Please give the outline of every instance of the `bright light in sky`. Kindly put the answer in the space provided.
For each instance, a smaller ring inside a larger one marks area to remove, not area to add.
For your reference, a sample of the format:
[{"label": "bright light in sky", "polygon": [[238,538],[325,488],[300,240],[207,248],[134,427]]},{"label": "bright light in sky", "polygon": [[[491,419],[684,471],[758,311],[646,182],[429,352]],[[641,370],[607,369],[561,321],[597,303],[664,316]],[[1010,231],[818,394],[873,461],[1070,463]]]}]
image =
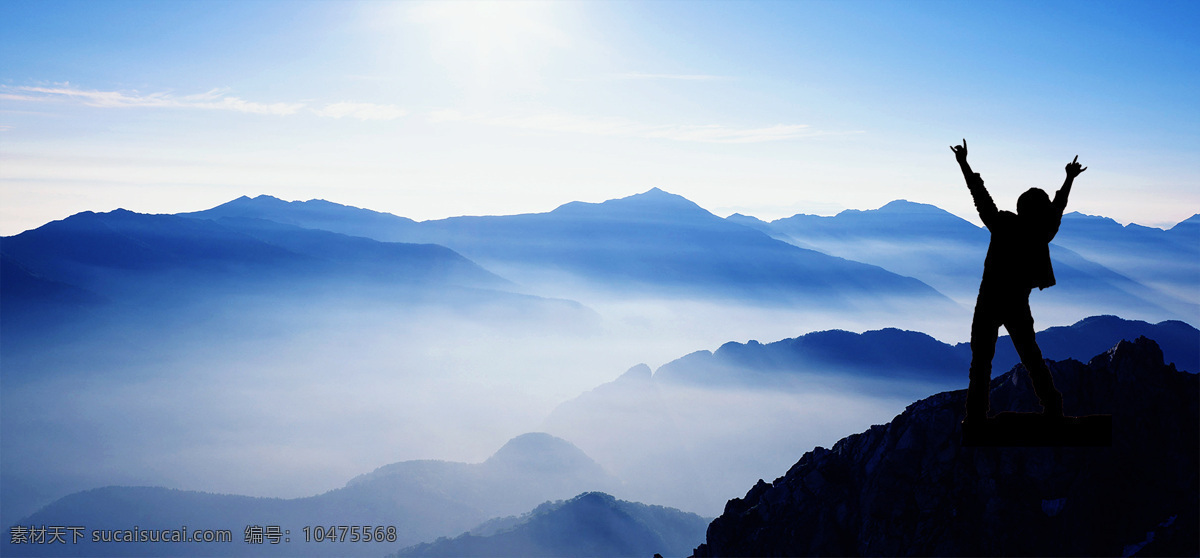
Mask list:
[{"label": "bright light in sky", "polygon": [[719,215],[739,212],[767,219],[848,208],[871,209],[900,198],[934,204],[970,219],[975,216],[948,145],[969,138],[972,166],[986,177],[1000,205],[1008,207],[1030,185],[1054,189],[1073,155],[1087,166],[1068,209],[1161,227],[1200,212],[1200,110],[1195,102],[1200,64],[1196,3],[1011,2],[961,5],[879,2],[345,2],[180,0],[175,2],[10,2],[0,5],[0,234],[13,234],[80,211],[130,210],[169,213],[204,209],[243,195],[271,194],[286,199],[318,198],[424,219],[466,214],[504,214],[545,211],[572,200],[603,201],[658,187],[684,196]]},{"label": "bright light in sky", "polygon": [[555,26],[555,12],[562,12],[569,4],[558,6],[545,2],[503,1],[448,1],[399,5],[409,23],[415,24],[426,31],[432,58],[474,102],[480,102],[507,90],[524,90],[540,87],[540,73],[555,51],[569,45],[568,36]]},{"label": "bright light in sky", "polygon": [[523,60],[537,56],[546,45],[563,46],[567,41],[566,36],[553,26],[550,10],[552,6],[546,2],[494,1],[449,1],[445,2],[430,2],[406,6],[411,20],[430,28],[434,47],[466,58],[476,71],[485,74],[500,72],[509,67],[522,65]]}]

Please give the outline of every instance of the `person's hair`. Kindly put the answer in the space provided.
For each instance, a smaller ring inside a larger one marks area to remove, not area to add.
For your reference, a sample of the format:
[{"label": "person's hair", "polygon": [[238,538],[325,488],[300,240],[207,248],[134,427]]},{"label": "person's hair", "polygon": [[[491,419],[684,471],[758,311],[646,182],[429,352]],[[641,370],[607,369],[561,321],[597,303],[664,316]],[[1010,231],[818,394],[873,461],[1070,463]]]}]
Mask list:
[{"label": "person's hair", "polygon": [[1019,196],[1017,203],[1017,211],[1018,215],[1034,216],[1044,213],[1050,209],[1051,202],[1047,193],[1043,190],[1039,188],[1031,188]]}]

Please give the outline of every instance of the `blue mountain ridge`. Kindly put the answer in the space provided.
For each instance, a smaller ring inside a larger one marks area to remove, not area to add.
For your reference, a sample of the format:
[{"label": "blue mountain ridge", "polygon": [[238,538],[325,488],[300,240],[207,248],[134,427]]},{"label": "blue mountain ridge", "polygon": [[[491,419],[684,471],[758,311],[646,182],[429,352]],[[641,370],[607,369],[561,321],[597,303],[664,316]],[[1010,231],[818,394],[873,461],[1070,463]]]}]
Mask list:
[{"label": "blue mountain ridge", "polygon": [[125,278],[138,279],[157,273],[174,273],[176,277],[205,275],[250,281],[286,276],[291,282],[311,276],[348,276],[386,271],[389,279],[401,281],[496,285],[504,282],[451,250],[439,246],[387,243],[260,220],[231,218],[218,221],[185,218],[171,215],[145,215],[117,209],[109,213],[81,213],[11,237],[0,239],[2,256],[40,276],[84,288],[113,289]]},{"label": "blue mountain ridge", "polygon": [[[800,214],[770,222],[769,227],[787,233],[800,233],[804,236],[823,236],[835,238],[887,237],[911,240],[943,240],[963,236],[979,237],[981,232],[986,245],[986,232],[955,215],[933,205],[902,200],[895,200],[877,209],[871,210],[845,210],[834,216],[823,216]],[[967,233],[964,223],[975,229],[975,234]]]},{"label": "blue mountain ridge", "polygon": [[[344,556],[377,556],[424,541],[462,533],[492,518],[524,513],[547,501],[562,500],[588,491],[609,490],[619,483],[570,442],[542,433],[527,433],[510,440],[485,462],[473,464],[430,460],[408,461],[390,464],[350,480],[344,487],[314,496],[290,499],[253,497],[151,487],[104,487],[67,495],[20,521],[16,525],[84,525],[88,529],[178,529],[185,525],[192,529],[231,529],[233,544],[106,544],[80,540],[78,545],[13,545],[7,535],[1,542],[4,555],[59,556],[194,556],[227,555],[324,556],[332,553]],[[395,526],[394,541],[362,543],[305,541],[304,526],[327,528],[331,525]],[[289,543],[255,545],[244,543],[244,528],[249,525],[276,525],[289,532]]]},{"label": "blue mountain ridge", "polygon": [[[777,303],[796,301],[838,307],[855,297],[928,297],[935,305],[942,296],[921,282],[875,267],[795,247],[715,216],[687,199],[655,188],[644,193],[600,203],[570,202],[547,213],[500,216],[456,217],[414,224],[399,217],[391,222],[380,221],[369,233],[373,238],[445,245],[490,268],[509,267],[571,273],[600,288],[627,291],[632,287],[667,296],[688,295],[712,296]],[[292,206],[260,197],[242,199],[190,216],[210,218],[252,214],[260,218],[299,223],[316,228],[339,220],[334,209],[321,204],[322,218],[305,220],[305,216],[285,211]],[[347,215],[356,214],[356,207],[337,210]]]},{"label": "blue mountain ridge", "polygon": [[[765,344],[753,340],[746,343],[728,342],[715,351],[698,351],[661,366],[653,376],[654,381],[742,384],[759,382],[770,386],[772,376],[813,371],[842,374],[848,377],[858,377],[943,383],[961,383],[971,362],[970,343],[946,344],[923,333],[889,328],[859,334],[840,330],[821,331]],[[1037,340],[1045,358],[1059,360],[1101,352],[1121,340],[1144,336],[1157,339],[1167,360],[1184,370],[1200,370],[1200,330],[1180,321],[1166,321],[1156,324],[1110,316],[1094,316],[1067,326],[1052,327],[1037,333]],[[1006,370],[1021,361],[1006,334],[998,340],[993,370]]]},{"label": "blue mountain ridge", "polygon": [[[599,203],[571,202],[545,214],[461,217],[419,222],[323,201],[287,202],[266,196],[238,199],[206,211],[185,214],[195,217],[247,216],[387,240],[443,244],[486,266],[507,269],[513,266],[571,273],[608,288],[648,288],[658,293],[696,293],[779,302],[798,296],[811,303],[833,304],[875,286],[875,293],[894,294],[898,286],[878,269],[917,279],[965,304],[973,298],[988,240],[987,231],[932,205],[898,200],[874,210],[846,210],[833,217],[798,215],[768,223],[736,214],[718,224],[715,216],[685,198],[655,188],[643,193]],[[1064,304],[1100,303],[1099,311],[1200,322],[1200,293],[1191,294],[1200,268],[1197,257],[1186,257],[1186,222],[1167,232],[1138,225],[1072,229],[1079,214],[1067,214],[1063,232],[1051,248],[1059,283],[1055,300]],[[788,253],[743,229],[751,229],[798,247],[877,267],[849,269],[808,252]],[[1133,238],[1161,236],[1152,251]],[[1134,264],[1126,256],[1143,258]]]},{"label": "blue mountain ridge", "polygon": [[1166,230],[1133,224],[1123,226],[1111,219],[1074,212],[1065,215],[1062,227],[1054,242],[1070,249],[1089,259],[1149,285],[1156,285],[1180,291],[1194,303],[1200,299],[1200,215],[1195,215]]},{"label": "blue mountain ridge", "polygon": [[1169,231],[1173,234],[1181,235],[1186,242],[1189,239],[1194,240],[1200,237],[1200,214],[1195,214],[1172,227]]},{"label": "blue mountain ridge", "polygon": [[85,212],[0,240],[0,261],[5,288],[0,291],[0,318],[5,328],[4,345],[9,349],[45,341],[57,334],[73,335],[99,328],[96,322],[140,312],[160,315],[222,297],[255,295],[267,299],[370,291],[383,300],[433,300],[438,297],[469,304],[471,300],[512,299],[509,282],[443,246],[384,242],[256,219],[226,218],[217,221],[116,210],[108,213]]},{"label": "blue mountain ridge", "polygon": [[84,212],[11,237],[0,238],[0,269],[5,288],[0,289],[0,350],[5,354],[4,381],[10,382],[85,370],[103,362],[115,372],[138,369],[112,360],[119,357],[138,362],[172,354],[187,338],[236,343],[269,330],[279,334],[304,329],[304,321],[282,322],[287,314],[301,308],[403,314],[418,310],[447,311],[454,315],[524,320],[564,320],[584,330],[595,322],[595,313],[576,302],[515,292],[513,284],[442,245],[384,242],[253,218],[229,217],[214,220],[143,214],[117,210],[107,213]]},{"label": "blue mountain ridge", "polygon": [[371,238],[382,241],[397,241],[405,235],[401,233],[390,233],[387,231],[401,231],[416,225],[416,221],[391,214],[339,204],[319,199],[289,202],[267,195],[260,195],[253,198],[243,196],[207,210],[177,214],[177,216],[216,220],[222,218],[259,219],[305,228],[325,230],[347,235]]},{"label": "blue mountain ridge", "polygon": [[[715,351],[696,351],[652,370],[644,363],[555,407],[540,428],[574,441],[628,482],[640,499],[707,514],[718,514],[726,493],[739,487],[733,479],[763,474],[763,467],[783,466],[794,461],[798,442],[829,443],[828,436],[849,434],[857,418],[845,409],[875,412],[939,391],[966,386],[970,355],[968,344],[946,344],[920,332],[886,329],[862,333],[823,331],[770,343],[726,343]],[[1066,327],[1048,328],[1037,334],[1044,353],[1049,359],[1086,359],[1124,340],[1156,335],[1169,352],[1167,357],[1181,369],[1200,369],[1200,331],[1182,322],[1147,323],[1100,315]],[[996,375],[1018,363],[1010,341],[1000,338],[993,370]]]},{"label": "blue mountain ridge", "polygon": [[[1200,236],[1187,234],[1187,220],[1168,231],[1137,225],[1122,226],[1109,219],[1068,213],[1050,249],[1058,282],[1053,300],[1059,304],[1070,304],[1101,312],[1159,319],[1181,319],[1200,326]],[[987,230],[932,205],[896,200],[876,210],[846,210],[834,216],[799,215],[767,222],[740,215],[729,217],[733,221],[752,226],[782,240],[804,247],[880,266],[903,275],[915,277],[964,304],[973,301],[989,239]]]},{"label": "blue mountain ridge", "polygon": [[650,556],[657,554],[669,557],[687,555],[698,540],[702,540],[709,521],[697,515],[659,506],[651,506],[617,499],[604,493],[592,492],[579,495],[569,500],[543,504],[523,516],[493,520],[470,532],[451,539],[447,538],[402,549],[391,557],[508,557],[519,558],[541,556],[570,557],[574,556],[607,557]]}]

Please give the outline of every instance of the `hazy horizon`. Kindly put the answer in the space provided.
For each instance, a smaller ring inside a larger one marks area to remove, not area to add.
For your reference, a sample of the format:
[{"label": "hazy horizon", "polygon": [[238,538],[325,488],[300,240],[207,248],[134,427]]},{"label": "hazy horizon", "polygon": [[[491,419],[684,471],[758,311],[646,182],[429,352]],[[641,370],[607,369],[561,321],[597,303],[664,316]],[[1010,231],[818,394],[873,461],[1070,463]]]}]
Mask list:
[{"label": "hazy horizon", "polygon": [[[900,197],[874,207],[849,207],[833,211],[789,214],[773,219],[766,219],[756,215],[742,213],[735,211],[725,214],[718,213],[706,208],[702,208],[723,219],[735,214],[756,218],[769,222],[777,219],[803,215],[831,217],[847,211],[875,211],[894,201],[903,201],[934,206],[946,211],[977,226],[982,227],[976,214],[959,215],[934,204]],[[363,207],[342,203],[331,196],[300,199],[287,199],[268,193],[257,193],[238,196],[210,206],[194,208],[188,207],[160,214],[175,214],[206,210],[243,197],[254,199],[263,196],[279,199],[285,202],[325,201],[359,209],[365,209],[398,217],[411,218],[407,215],[393,213],[370,207]],[[600,203],[644,193],[649,190],[620,195],[615,198],[600,200],[566,200],[548,209],[536,211],[520,211],[508,214],[458,214],[419,220],[413,219],[418,223],[463,217],[524,215],[548,212],[573,202]],[[1122,226],[1137,225],[1165,230],[1197,214],[1189,214],[1176,222],[1161,222],[1157,226],[1139,222],[1121,222],[1107,215],[1096,215],[1078,212],[1083,215],[1111,219]],[[64,219],[71,215],[64,215],[20,231],[10,232],[0,232],[0,236],[10,236],[40,227],[47,223]],[[92,209],[82,210],[98,213],[122,209],[132,211],[127,207],[119,206],[105,211]]]},{"label": "hazy horizon", "polygon": [[0,10],[0,139],[6,164],[0,167],[0,234],[12,234],[83,210],[177,213],[205,209],[244,194],[267,193],[286,199],[324,198],[421,220],[453,216],[544,212],[570,200],[600,202],[661,186],[723,216],[736,212],[771,220],[799,213],[828,214],[849,208],[870,209],[899,198],[933,204],[972,221],[974,212],[948,145],[968,138],[972,161],[1004,208],[1029,186],[1057,189],[1073,156],[1088,166],[1068,209],[1151,226],[1179,222],[1200,208],[1197,162],[1197,40],[1187,23],[1196,19],[1195,3],[1013,3],[948,7],[939,4],[833,3],[276,2],[213,3],[200,0],[161,4],[138,2],[8,2]]},{"label": "hazy horizon", "polygon": [[[1056,191],[1073,156],[1089,169],[1076,180],[1066,211],[1166,229],[1200,212],[1200,37],[1194,31],[1200,3],[1004,2],[652,2],[213,0],[0,2],[0,226],[6,283],[0,467],[4,520],[14,521],[68,493],[111,485],[149,485],[217,493],[294,498],[319,494],[384,465],[416,459],[480,463],[515,436],[544,430],[575,444],[623,481],[614,497],[714,515],[761,479],[776,479],[805,452],[889,420],[918,398],[966,386],[967,377],[914,378],[884,358],[876,378],[847,376],[850,366],[805,364],[775,385],[612,384],[633,366],[639,372],[732,344],[771,343],[817,331],[903,329],[952,345],[966,341],[988,241],[950,146],[967,140],[970,160],[1002,210],[1030,186]],[[1102,314],[1200,325],[1196,249],[1181,233],[1081,225],[1063,229],[1051,249],[1059,285],[1030,299],[1038,331]],[[178,216],[261,194],[292,202],[317,199],[418,221],[413,228],[356,222],[344,230],[317,230],[236,215],[205,221]],[[877,221],[862,237],[823,236],[724,218],[736,213],[764,220],[874,210],[896,200],[933,205],[975,226],[947,218],[909,238],[895,221]],[[107,213],[120,208],[136,213],[77,219],[69,226],[38,228],[83,212]],[[527,216],[434,224],[452,216]]]}]

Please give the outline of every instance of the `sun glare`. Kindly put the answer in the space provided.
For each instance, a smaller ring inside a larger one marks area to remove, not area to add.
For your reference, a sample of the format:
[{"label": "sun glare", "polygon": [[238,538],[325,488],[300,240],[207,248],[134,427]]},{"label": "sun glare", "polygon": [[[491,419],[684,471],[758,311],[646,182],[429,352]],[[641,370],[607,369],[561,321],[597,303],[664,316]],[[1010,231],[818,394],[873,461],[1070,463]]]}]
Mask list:
[{"label": "sun glare", "polygon": [[535,64],[544,58],[548,47],[564,46],[567,42],[565,34],[555,27],[552,15],[552,4],[543,2],[497,1],[445,1],[424,3],[414,6],[409,13],[409,19],[428,28],[437,55],[449,64],[468,66],[475,78],[491,82],[501,78],[521,77],[527,79]]}]

